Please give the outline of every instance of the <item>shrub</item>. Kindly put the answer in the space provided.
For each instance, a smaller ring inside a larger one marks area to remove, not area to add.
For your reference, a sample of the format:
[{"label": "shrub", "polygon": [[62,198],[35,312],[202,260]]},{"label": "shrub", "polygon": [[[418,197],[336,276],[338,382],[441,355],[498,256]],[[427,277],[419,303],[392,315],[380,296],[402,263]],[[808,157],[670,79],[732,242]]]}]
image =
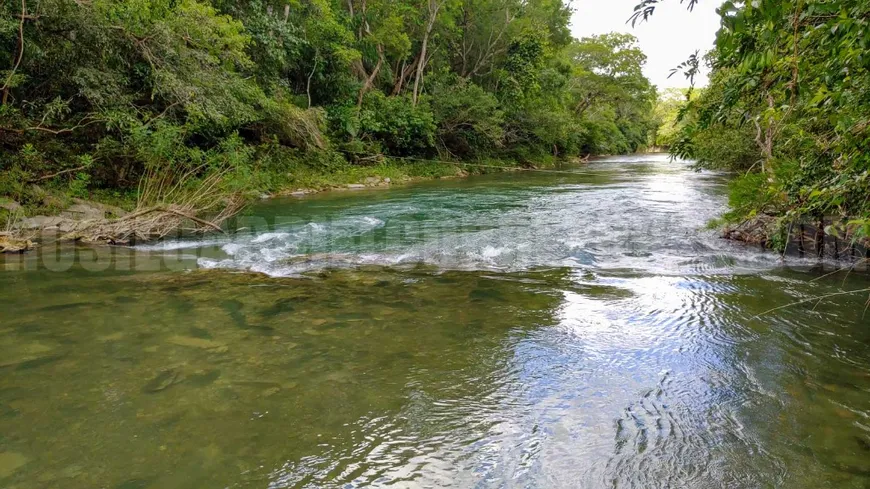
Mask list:
[{"label": "shrub", "polygon": [[504,113],[500,110],[497,98],[472,82],[462,79],[454,80],[450,79],[436,84],[432,92],[431,105],[438,129],[439,142],[451,153],[461,156],[491,153],[493,149],[501,147],[504,135]]}]

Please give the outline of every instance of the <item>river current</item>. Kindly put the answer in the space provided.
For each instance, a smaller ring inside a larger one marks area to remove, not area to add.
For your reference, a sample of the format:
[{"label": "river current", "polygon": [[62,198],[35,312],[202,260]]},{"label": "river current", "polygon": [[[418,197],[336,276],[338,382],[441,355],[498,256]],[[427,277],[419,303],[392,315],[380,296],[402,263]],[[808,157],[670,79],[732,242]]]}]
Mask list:
[{"label": "river current", "polygon": [[355,488],[870,488],[870,313],[865,314],[868,295],[843,293],[870,287],[867,272],[835,272],[838,265],[777,254],[723,240],[705,224],[725,211],[727,175],[695,171],[660,154],[610,158],[560,170],[491,175],[370,190],[264,201],[236,221],[229,235],[172,239],[132,248],[46,247],[31,255],[0,257],[0,487],[20,489]]}]

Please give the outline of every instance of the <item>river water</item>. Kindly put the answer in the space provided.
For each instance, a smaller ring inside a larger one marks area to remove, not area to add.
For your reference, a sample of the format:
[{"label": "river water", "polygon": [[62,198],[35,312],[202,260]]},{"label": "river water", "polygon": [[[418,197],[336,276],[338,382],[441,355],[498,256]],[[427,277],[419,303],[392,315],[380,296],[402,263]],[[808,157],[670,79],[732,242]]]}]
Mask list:
[{"label": "river water", "polygon": [[612,158],[554,172],[493,175],[373,191],[335,193],[264,202],[238,220],[235,234],[198,241],[179,239],[133,249],[45,248],[38,254],[0,259],[0,486],[7,488],[432,488],[870,488],[870,316],[863,316],[867,294],[841,295],[775,310],[771,309],[823,295],[870,287],[866,273],[825,275],[817,264],[723,241],[703,226],[724,210],[726,176],[692,171],[686,164],[653,155]]}]

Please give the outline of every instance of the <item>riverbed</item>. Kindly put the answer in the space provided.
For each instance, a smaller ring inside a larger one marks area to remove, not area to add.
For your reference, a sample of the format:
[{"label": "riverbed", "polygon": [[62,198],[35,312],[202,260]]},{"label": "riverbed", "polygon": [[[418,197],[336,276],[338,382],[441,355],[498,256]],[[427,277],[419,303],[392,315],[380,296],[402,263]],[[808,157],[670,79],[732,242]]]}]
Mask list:
[{"label": "riverbed", "polygon": [[865,315],[867,294],[841,294],[870,287],[867,273],[831,273],[837,265],[778,255],[720,239],[706,224],[725,210],[727,175],[699,171],[660,154],[610,158],[551,171],[488,175],[379,190],[335,193],[264,201],[236,221],[230,235],[172,239],[132,248],[46,247],[36,254],[0,257],[0,487],[90,489],[455,487],[460,488],[865,488],[870,486],[870,315]]}]

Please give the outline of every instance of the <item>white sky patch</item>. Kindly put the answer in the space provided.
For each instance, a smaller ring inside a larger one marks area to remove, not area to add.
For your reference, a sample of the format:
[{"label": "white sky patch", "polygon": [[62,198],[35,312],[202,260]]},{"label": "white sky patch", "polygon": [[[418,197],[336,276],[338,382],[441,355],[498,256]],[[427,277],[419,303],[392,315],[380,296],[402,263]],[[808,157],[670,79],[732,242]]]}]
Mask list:
[{"label": "white sky patch", "polygon": [[[647,77],[660,89],[672,87],[688,87],[688,80],[679,73],[668,79],[668,73],[697,49],[702,54],[711,49],[719,26],[719,18],[714,10],[721,4],[721,0],[700,0],[693,12],[688,12],[685,4],[680,4],[679,0],[667,0],[660,4],[649,22],[639,22],[634,28],[627,22],[639,0],[573,0],[571,4],[575,11],[572,17],[572,33],[578,38],[611,32],[624,32],[634,34],[639,40],[639,45],[648,57],[644,71]],[[705,71],[696,81],[696,86],[705,86],[708,80]]]}]

